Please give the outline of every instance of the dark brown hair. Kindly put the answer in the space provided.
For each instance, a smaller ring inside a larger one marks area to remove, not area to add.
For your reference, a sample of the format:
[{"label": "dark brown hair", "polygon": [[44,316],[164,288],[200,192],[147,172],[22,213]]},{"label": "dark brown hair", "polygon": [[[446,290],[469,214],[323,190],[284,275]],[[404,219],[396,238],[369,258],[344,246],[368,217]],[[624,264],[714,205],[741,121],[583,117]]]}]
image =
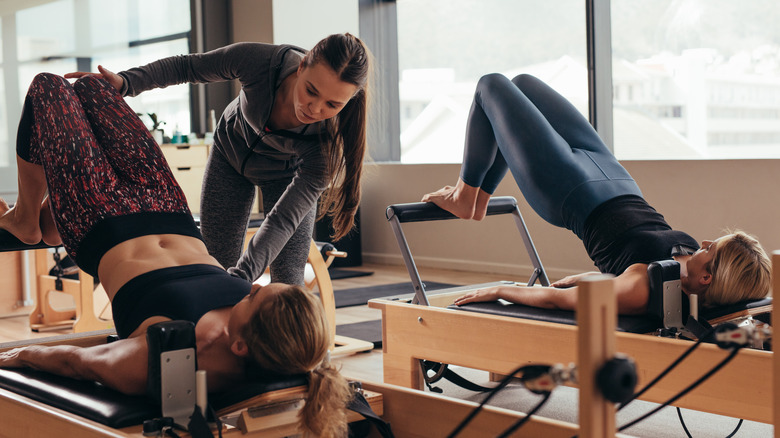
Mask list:
[{"label": "dark brown hair", "polygon": [[354,226],[354,218],[361,199],[361,180],[363,164],[367,148],[368,81],[370,70],[370,53],[362,41],[349,33],[331,35],[318,42],[312,50],[307,53],[302,62],[305,68],[318,63],[331,67],[341,80],[358,86],[357,92],[337,115],[324,121],[325,131],[321,140],[327,158],[330,186],[321,199],[319,218],[328,215],[333,218],[334,240],[338,240],[347,234]]}]

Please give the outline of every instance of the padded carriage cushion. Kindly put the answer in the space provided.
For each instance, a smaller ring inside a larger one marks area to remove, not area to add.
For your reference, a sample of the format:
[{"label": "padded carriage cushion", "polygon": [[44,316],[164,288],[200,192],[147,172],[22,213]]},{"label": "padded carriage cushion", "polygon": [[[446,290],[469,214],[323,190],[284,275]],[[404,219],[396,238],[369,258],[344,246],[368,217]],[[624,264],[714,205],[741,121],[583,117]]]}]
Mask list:
[{"label": "padded carriage cushion", "polygon": [[[532,320],[572,325],[576,325],[576,313],[572,311],[552,309],[544,309],[499,301],[494,302],[486,302],[472,303],[461,306],[451,305],[447,307],[453,309],[528,319]],[[647,315],[641,316],[618,315],[617,330],[632,333],[644,333],[653,332],[663,324],[659,318]]]},{"label": "padded carriage cushion", "polygon": [[141,424],[145,420],[160,416],[160,409],[143,396],[128,396],[93,382],[76,380],[30,369],[0,369],[0,387],[31,399],[114,428],[120,428]]},{"label": "padded carriage cushion", "polygon": [[[142,424],[144,420],[155,418],[161,415],[159,405],[154,404],[146,396],[131,396],[123,394],[93,382],[76,380],[30,369],[0,369],[0,387],[34,400],[113,428],[122,428]],[[262,381],[254,381],[248,384],[242,385],[233,391],[210,395],[210,404],[218,410],[263,393],[306,384],[306,379],[299,375],[276,380]]]}]

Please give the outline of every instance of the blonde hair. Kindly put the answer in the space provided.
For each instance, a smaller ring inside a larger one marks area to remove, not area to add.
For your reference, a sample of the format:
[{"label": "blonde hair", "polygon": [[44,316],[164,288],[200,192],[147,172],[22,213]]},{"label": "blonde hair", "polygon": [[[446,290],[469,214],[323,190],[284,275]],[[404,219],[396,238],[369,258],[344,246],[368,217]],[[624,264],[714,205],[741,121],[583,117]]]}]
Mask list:
[{"label": "blonde hair", "polygon": [[358,86],[358,91],[337,115],[324,121],[325,129],[321,140],[326,158],[331,185],[321,198],[319,218],[327,215],[333,217],[333,239],[337,241],[351,231],[355,223],[354,219],[361,199],[361,178],[367,147],[367,115],[369,104],[369,79],[371,72],[371,53],[360,39],[348,33],[330,35],[319,42],[304,57],[302,63],[305,68],[318,63],[329,66],[338,76],[340,80]]},{"label": "blonde hair", "polygon": [[736,231],[722,238],[717,246],[715,254],[708,267],[708,271],[712,276],[712,281],[703,297],[704,305],[709,306],[725,305],[751,299],[763,298],[769,293],[771,285],[771,261],[757,239],[743,231]]},{"label": "blonde hair", "polygon": [[342,437],[347,435],[346,406],[353,394],[347,382],[326,358],[330,344],[329,326],[321,303],[314,295],[305,291],[299,286],[290,286],[265,298],[248,324],[244,327],[242,335],[247,343],[251,357],[262,369],[285,375],[306,374],[309,380],[307,400],[300,414],[301,429],[317,437]]}]

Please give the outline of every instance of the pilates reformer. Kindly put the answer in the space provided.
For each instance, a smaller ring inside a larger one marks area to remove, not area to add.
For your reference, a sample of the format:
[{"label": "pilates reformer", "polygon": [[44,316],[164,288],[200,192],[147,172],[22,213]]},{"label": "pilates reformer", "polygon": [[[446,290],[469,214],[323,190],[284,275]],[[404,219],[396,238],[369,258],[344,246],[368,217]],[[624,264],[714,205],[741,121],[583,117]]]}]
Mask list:
[{"label": "pilates reformer", "polygon": [[[415,289],[412,300],[371,300],[368,306],[382,310],[384,378],[386,382],[418,389],[423,389],[424,372],[417,362],[423,360],[485,370],[500,376],[506,374],[514,364],[534,361],[564,363],[572,360],[576,347],[574,336],[575,313],[502,303],[475,303],[458,308],[450,307],[455,299],[469,290],[507,283],[499,282],[437,290],[434,295],[426,293],[401,228],[401,223],[456,218],[431,203],[396,204],[387,208],[387,216],[394,231]],[[675,329],[681,331],[685,328],[682,301],[679,291],[679,270],[674,273],[674,264],[660,263],[649,271],[650,278],[665,290],[664,299],[651,302],[652,311],[644,317],[618,316],[617,349],[634,358],[639,368],[640,383],[649,380],[680,355],[691,342],[642,334],[654,333],[659,329]],[[767,423],[772,422],[771,391],[765,380],[770,374],[772,355],[769,351],[747,350],[740,353],[731,364],[705,384],[676,402],[676,406]],[[514,215],[534,267],[529,286],[538,278],[545,286],[546,276],[514,198],[499,197],[491,200],[487,215],[510,213]],[[658,402],[696,377],[692,369],[677,370],[644,395],[643,400]],[[766,317],[771,307],[771,298],[741,307],[736,318]],[[689,359],[694,363],[715,363],[722,355],[714,345],[704,345]],[[734,316],[718,315],[715,321],[733,320]],[[706,321],[709,315],[701,314],[699,320]]]},{"label": "pilates reformer", "polygon": [[[33,331],[52,329],[71,329],[75,332],[85,332],[111,328],[111,322],[99,319],[94,309],[94,296],[95,282],[91,276],[80,270],[77,279],[69,278],[64,278],[60,275],[51,275],[49,267],[51,258],[50,247],[42,242],[37,244],[29,245],[22,242],[5,230],[0,230],[0,251],[33,251],[33,258],[31,266],[35,280],[35,288],[34,306],[30,313],[30,326]],[[59,309],[52,305],[50,298],[56,291],[70,296],[75,304],[74,309]]]},{"label": "pilates reformer", "polygon": [[[94,309],[95,281],[90,275],[80,270],[76,279],[52,275],[49,268],[50,253],[51,247],[42,242],[32,245],[25,244],[5,230],[0,229],[0,251],[23,251],[32,250],[34,254],[32,269],[36,279],[34,306],[30,313],[30,328],[35,331],[54,329],[72,329],[74,333],[87,332],[112,328],[112,321],[99,318]],[[325,309],[332,335],[332,355],[350,354],[373,349],[372,343],[352,338],[335,335],[335,301],[333,287],[327,268],[336,257],[343,257],[347,254],[337,250],[331,243],[311,241],[307,262],[314,274],[313,278],[306,281],[306,287],[311,291],[317,291]],[[50,296],[56,291],[71,296],[74,302],[74,309],[57,309],[51,303]],[[262,221],[253,218],[248,225],[247,240],[254,234]]]},{"label": "pilates reformer", "polygon": [[[145,397],[123,395],[90,382],[78,381],[29,370],[0,370],[0,436],[43,436],[54,432],[63,437],[126,437],[157,436],[154,428],[172,424],[165,421],[170,414],[176,423],[182,423],[192,411],[191,425],[202,413],[201,408],[206,405],[197,391],[192,395],[192,387],[197,388],[197,375],[193,378],[192,345],[187,323],[169,321],[150,328],[147,338],[156,345],[150,349],[150,376],[155,376],[150,392],[159,400],[176,399],[174,406],[165,411],[165,402],[156,403]],[[596,373],[614,357],[614,318],[602,318],[601,314],[614,315],[615,302],[612,296],[612,280],[606,276],[585,280],[580,291],[579,353],[580,401],[580,426],[532,416],[513,436],[528,437],[548,436],[552,438],[578,436],[589,438],[628,435],[615,434],[614,406],[606,401],[596,382]],[[217,411],[213,416],[205,415],[204,420],[223,419],[228,425],[221,430],[223,436],[276,437],[297,434],[296,417],[305,388],[300,376],[280,381],[256,381],[228,394],[209,395],[208,403]],[[362,390],[372,409],[391,425],[396,437],[446,436],[457,422],[475,410],[477,404],[385,384],[362,382]],[[525,419],[524,414],[499,408],[485,407],[459,436],[468,437],[494,436]],[[106,341],[106,332],[89,335],[76,334],[52,338],[48,344],[60,343],[87,346]],[[372,428],[366,436],[379,437],[379,432]],[[356,415],[350,414],[350,421],[361,419]],[[178,374],[172,382],[168,376]],[[0,351],[14,346],[5,345]]]}]

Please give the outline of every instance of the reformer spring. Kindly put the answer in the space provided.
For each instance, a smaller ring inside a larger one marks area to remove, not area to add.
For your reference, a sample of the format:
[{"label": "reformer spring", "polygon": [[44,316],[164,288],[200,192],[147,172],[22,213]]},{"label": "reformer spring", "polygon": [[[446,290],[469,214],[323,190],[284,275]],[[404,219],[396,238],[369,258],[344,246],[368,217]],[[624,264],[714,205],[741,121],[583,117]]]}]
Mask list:
[{"label": "reformer spring", "polygon": [[[630,422],[620,427],[617,431],[623,431],[646,419],[690,392],[713,375],[734,358],[741,348],[748,346],[758,340],[762,341],[767,339],[771,339],[772,333],[771,327],[757,328],[751,325],[739,326],[732,323],[724,323],[711,330],[697,341],[677,359],[664,370],[655,378],[629,400],[619,406],[618,411],[622,409],[647,391],[676,367],[705,340],[712,337],[717,345],[723,349],[731,349],[729,355],[698,379],[679,393],[649,412]],[[686,434],[690,435],[685,425],[678,407],[678,414]],[[736,428],[728,437],[733,436],[743,423],[741,419]]]}]

